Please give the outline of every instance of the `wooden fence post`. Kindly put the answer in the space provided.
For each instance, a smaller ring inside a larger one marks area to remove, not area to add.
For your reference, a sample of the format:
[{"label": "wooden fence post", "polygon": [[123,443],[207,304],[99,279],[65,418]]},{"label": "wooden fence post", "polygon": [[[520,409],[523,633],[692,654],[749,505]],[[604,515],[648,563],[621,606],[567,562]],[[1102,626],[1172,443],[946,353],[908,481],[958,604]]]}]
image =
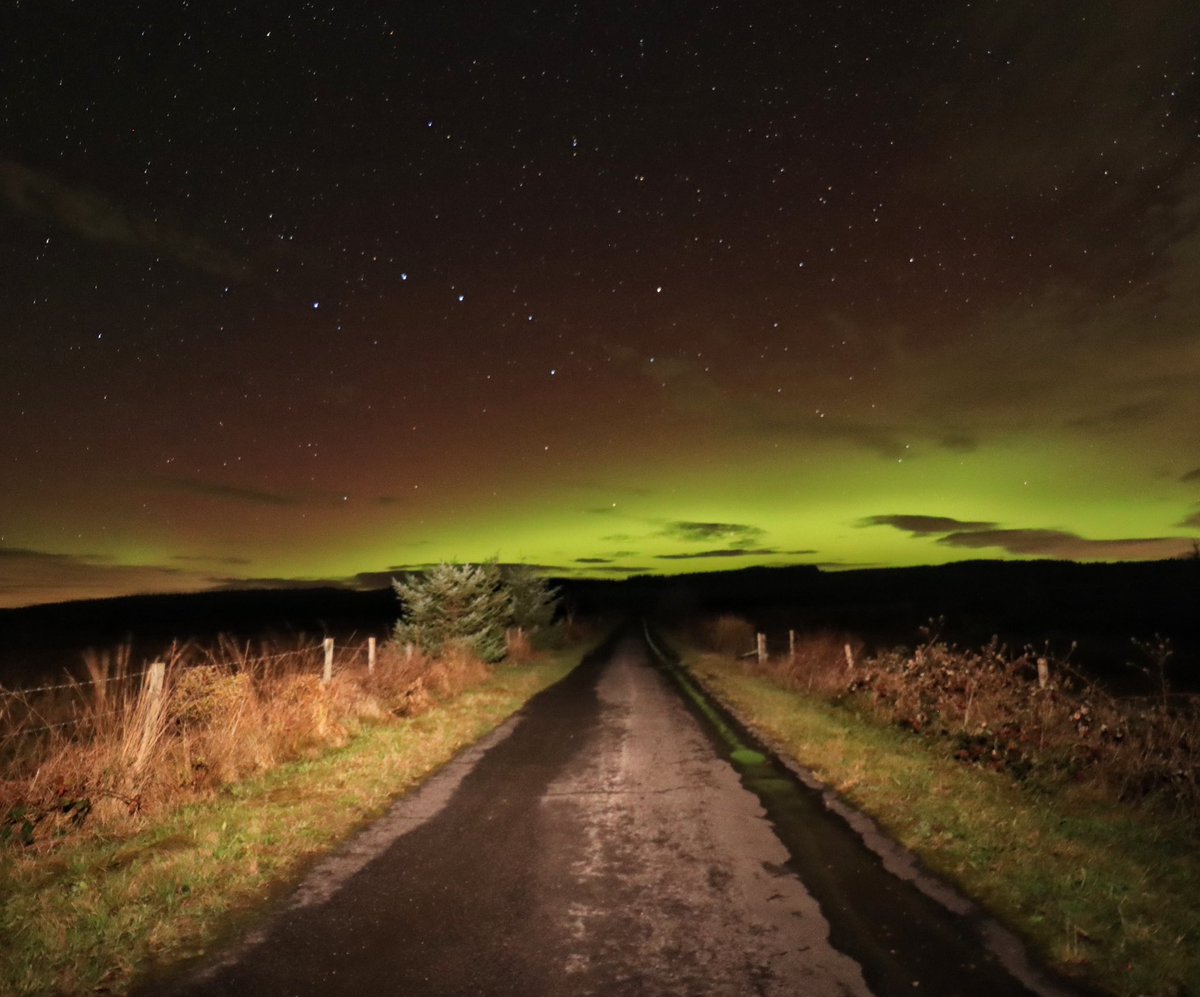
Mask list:
[{"label": "wooden fence post", "polygon": [[843,648],[848,670],[853,670],[855,666],[854,656],[850,644],[846,643]]},{"label": "wooden fence post", "polygon": [[757,633],[756,638],[756,643],[757,659],[760,665],[766,664],[767,658],[766,635],[762,633]]},{"label": "wooden fence post", "polygon": [[789,658],[794,662],[796,655],[796,634],[794,629],[789,629],[788,633],[789,641]]},{"label": "wooden fence post", "polygon": [[321,684],[328,685],[332,679],[334,642],[333,638],[327,637],[324,640],[324,670]]},{"label": "wooden fence post", "polygon": [[376,637],[373,636],[368,638],[368,674],[373,673],[375,667],[377,650],[376,645]]},{"label": "wooden fence post", "polygon": [[1049,664],[1047,658],[1037,658],[1038,684],[1040,688],[1045,688],[1049,681]]},{"label": "wooden fence post", "polygon": [[148,760],[150,753],[160,734],[162,725],[163,693],[165,674],[165,662],[155,661],[150,664],[145,674],[142,693],[143,701],[142,718],[143,728],[140,746],[134,764],[134,771],[140,771]]},{"label": "wooden fence post", "polygon": [[149,698],[149,703],[155,707],[160,705],[163,691],[165,674],[165,663],[161,661],[155,661],[150,664],[146,674],[145,685],[145,692]]}]

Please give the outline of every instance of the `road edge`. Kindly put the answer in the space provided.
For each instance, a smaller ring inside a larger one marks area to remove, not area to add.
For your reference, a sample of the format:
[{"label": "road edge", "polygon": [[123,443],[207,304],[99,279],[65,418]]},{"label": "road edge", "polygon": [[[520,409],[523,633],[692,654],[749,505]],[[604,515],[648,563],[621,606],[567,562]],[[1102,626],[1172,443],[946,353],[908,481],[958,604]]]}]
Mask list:
[{"label": "road edge", "polygon": [[647,647],[665,668],[679,672],[773,755],[777,762],[804,785],[820,794],[825,807],[844,821],[870,851],[879,857],[886,871],[911,884],[930,899],[952,913],[965,919],[984,945],[1016,980],[1040,997],[1079,997],[1093,992],[1073,985],[1069,988],[1033,960],[1025,943],[1016,932],[1001,922],[987,909],[929,870],[915,853],[890,837],[875,820],[818,778],[812,770],[800,763],[780,741],[762,729],[748,716],[684,665],[679,657],[661,637],[656,641],[644,619],[642,625]]}]

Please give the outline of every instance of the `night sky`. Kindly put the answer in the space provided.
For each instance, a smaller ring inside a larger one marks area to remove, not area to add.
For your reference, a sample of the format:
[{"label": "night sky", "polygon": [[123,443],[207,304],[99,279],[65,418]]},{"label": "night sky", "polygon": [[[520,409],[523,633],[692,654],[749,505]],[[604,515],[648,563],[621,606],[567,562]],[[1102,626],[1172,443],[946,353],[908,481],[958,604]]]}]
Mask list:
[{"label": "night sky", "polygon": [[15,2],[0,37],[0,606],[111,594],[327,580],[378,584],[392,572],[445,559],[517,561],[601,577],[805,562],[831,568],[937,563],[970,558],[1146,559],[1186,555],[1200,537],[1200,23],[1194,0],[931,3],[427,3]]}]

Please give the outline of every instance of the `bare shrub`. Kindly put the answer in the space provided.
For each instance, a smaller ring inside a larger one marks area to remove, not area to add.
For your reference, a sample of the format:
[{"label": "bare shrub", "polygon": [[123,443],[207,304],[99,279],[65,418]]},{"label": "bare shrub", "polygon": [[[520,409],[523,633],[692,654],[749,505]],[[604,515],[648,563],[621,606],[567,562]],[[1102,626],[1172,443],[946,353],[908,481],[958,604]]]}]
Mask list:
[{"label": "bare shrub", "polygon": [[741,617],[730,614],[724,614],[709,620],[702,624],[702,637],[709,648],[721,654],[739,655],[753,649],[755,645],[756,632],[753,624]]},{"label": "bare shrub", "polygon": [[[1156,696],[1132,699],[1115,697],[1079,673],[1068,661],[1028,647],[1016,655],[995,640],[979,650],[964,650],[943,642],[932,629],[912,653],[899,649],[875,656],[857,668],[843,690],[887,722],[948,744],[958,760],[1004,772],[1027,781],[1087,783],[1118,800],[1149,802],[1189,814],[1200,814],[1200,713],[1196,696],[1172,696],[1163,676]],[[1168,657],[1160,643],[1151,648],[1161,664]],[[1038,671],[1050,677],[1042,683]]]}]

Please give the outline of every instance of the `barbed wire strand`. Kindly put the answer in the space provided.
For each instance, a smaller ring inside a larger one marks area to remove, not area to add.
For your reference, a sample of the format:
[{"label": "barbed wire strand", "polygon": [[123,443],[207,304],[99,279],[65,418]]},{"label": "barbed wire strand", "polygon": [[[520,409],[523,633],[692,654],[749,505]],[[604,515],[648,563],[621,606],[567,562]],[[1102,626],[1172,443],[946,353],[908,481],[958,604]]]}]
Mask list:
[{"label": "barbed wire strand", "polygon": [[[82,679],[69,682],[11,690],[0,687],[0,698],[19,698],[42,692],[79,688],[121,681],[126,681],[146,675],[149,669],[98,680]],[[249,665],[268,663],[324,650],[324,644],[317,644],[268,655],[257,656],[234,662],[224,661],[216,661],[209,664],[198,664],[185,667],[219,667],[230,664]],[[366,651],[366,644],[358,645],[334,644],[334,651],[350,652],[356,656],[362,656]]]},{"label": "barbed wire strand", "polygon": [[147,674],[149,669],[97,680],[77,680],[65,683],[22,689],[11,690],[0,688],[0,697],[9,698],[19,698],[40,692],[79,688],[121,681],[127,681]]},{"label": "barbed wire strand", "polygon": [[29,728],[24,728],[4,733],[0,738],[0,742],[32,734],[81,724],[89,721],[122,714],[126,711],[119,709],[98,714],[89,714],[58,723]]}]

